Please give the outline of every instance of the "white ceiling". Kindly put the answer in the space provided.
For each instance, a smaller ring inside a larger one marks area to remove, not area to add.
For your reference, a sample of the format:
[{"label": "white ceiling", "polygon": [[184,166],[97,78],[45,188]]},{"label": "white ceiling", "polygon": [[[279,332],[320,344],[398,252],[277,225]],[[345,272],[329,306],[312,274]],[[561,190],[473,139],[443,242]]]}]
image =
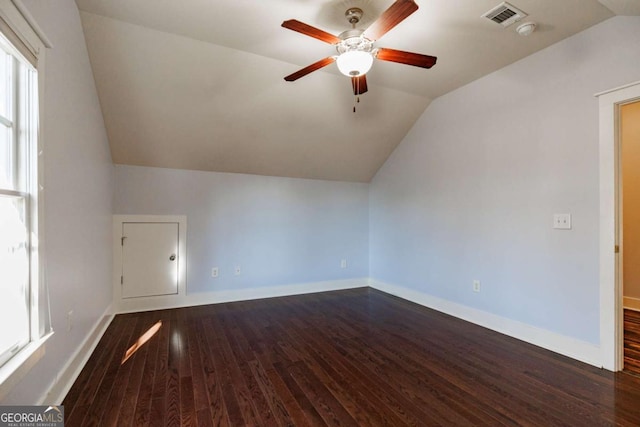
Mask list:
[{"label": "white ceiling", "polygon": [[115,163],[189,169],[337,180],[368,182],[433,99],[608,18],[617,13],[633,13],[633,0],[531,0],[514,0],[510,2],[530,15],[527,19],[538,23],[538,30],[528,38],[516,35],[514,25],[506,29],[479,16],[498,4],[500,0],[417,0],[420,9],[383,37],[376,45],[437,56],[439,62],[430,70],[376,60],[367,77],[369,92],[363,95],[354,115],[350,80],[331,65],[294,82],[284,82],[283,77],[335,52],[331,45],[280,27],[283,20],[297,19],[337,35],[349,27],[342,15],[349,6],[360,6],[365,12],[364,21],[372,22],[393,0],[180,0],[78,0],[90,57]]}]

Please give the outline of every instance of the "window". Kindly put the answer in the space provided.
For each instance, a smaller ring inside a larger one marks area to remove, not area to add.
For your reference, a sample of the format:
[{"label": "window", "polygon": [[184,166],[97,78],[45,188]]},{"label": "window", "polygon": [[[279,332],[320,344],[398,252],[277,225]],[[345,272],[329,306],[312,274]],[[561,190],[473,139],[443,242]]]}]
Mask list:
[{"label": "window", "polygon": [[43,194],[42,167],[43,149],[38,120],[40,108],[38,99],[42,89],[45,49],[52,46],[20,1],[0,0],[0,402],[44,354],[44,344],[52,334],[48,296],[42,267],[44,259],[43,237]]},{"label": "window", "polygon": [[32,152],[37,149],[37,71],[19,52],[5,36],[0,38],[0,274],[3,282],[0,291],[0,367],[32,340],[31,325],[36,313],[32,313],[32,295],[37,291],[32,284],[37,284],[37,271],[32,268],[36,263],[32,258],[33,239],[37,234],[37,215],[33,215],[37,201],[37,175],[36,155]]}]

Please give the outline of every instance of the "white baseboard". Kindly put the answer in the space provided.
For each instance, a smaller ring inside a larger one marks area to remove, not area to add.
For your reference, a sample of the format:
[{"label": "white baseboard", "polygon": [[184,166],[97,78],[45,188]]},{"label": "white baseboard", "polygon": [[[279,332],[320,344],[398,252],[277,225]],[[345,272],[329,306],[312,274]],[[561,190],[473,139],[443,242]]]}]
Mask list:
[{"label": "white baseboard", "polygon": [[626,295],[623,299],[623,305],[625,309],[630,309],[636,311],[640,311],[640,299],[631,297],[626,297]]},{"label": "white baseboard", "polygon": [[102,316],[98,320],[81,345],[76,350],[62,369],[47,392],[40,398],[38,404],[43,405],[61,405],[66,395],[84,367],[114,317],[111,306],[109,306]]},{"label": "white baseboard", "polygon": [[520,322],[460,304],[449,301],[407,288],[370,279],[370,287],[399,297],[404,299],[453,316],[501,333],[566,356],[597,367],[602,367],[601,358],[601,351],[598,346],[570,337],[565,336]]},{"label": "white baseboard", "polygon": [[351,279],[306,283],[267,287],[232,290],[223,290],[204,293],[196,293],[184,295],[176,295],[123,299],[114,303],[116,313],[128,313],[193,306],[230,302],[286,296],[349,289],[369,286],[369,278]]}]

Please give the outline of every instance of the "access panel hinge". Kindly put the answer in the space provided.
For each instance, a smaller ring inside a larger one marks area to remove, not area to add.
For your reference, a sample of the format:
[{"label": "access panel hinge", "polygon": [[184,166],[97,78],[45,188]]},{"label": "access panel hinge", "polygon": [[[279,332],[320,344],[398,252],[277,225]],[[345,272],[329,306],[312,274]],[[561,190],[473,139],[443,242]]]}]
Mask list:
[{"label": "access panel hinge", "polygon": [[122,236],[124,237],[121,237],[121,246],[125,245],[124,244],[124,240],[126,239],[126,236]]},{"label": "access panel hinge", "polygon": [[123,283],[123,276],[121,276],[121,286]]},{"label": "access panel hinge", "polygon": [[619,253],[619,245],[615,245],[614,250],[615,253]]}]

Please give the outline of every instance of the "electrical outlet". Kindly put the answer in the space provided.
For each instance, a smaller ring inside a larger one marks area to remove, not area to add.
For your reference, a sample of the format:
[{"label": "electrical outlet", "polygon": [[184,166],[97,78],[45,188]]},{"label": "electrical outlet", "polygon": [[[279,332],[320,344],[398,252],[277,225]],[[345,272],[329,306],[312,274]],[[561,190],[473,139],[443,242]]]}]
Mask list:
[{"label": "electrical outlet", "polygon": [[66,317],[67,319],[67,331],[71,331],[73,327],[73,310],[69,310]]},{"label": "electrical outlet", "polygon": [[476,292],[480,292],[481,290],[481,284],[479,280],[473,280],[473,291]]},{"label": "electrical outlet", "polygon": [[211,271],[211,277],[216,278],[219,276],[219,271],[218,267],[213,267]]},{"label": "electrical outlet", "polygon": [[341,268],[347,268],[347,261],[346,259],[342,259],[341,262]]},{"label": "electrical outlet", "polygon": [[238,264],[238,266],[236,266],[234,271],[234,275],[239,276],[241,273],[241,268]]},{"label": "electrical outlet", "polygon": [[570,229],[572,228],[571,221],[571,214],[554,214],[553,217],[553,228],[556,229]]}]

